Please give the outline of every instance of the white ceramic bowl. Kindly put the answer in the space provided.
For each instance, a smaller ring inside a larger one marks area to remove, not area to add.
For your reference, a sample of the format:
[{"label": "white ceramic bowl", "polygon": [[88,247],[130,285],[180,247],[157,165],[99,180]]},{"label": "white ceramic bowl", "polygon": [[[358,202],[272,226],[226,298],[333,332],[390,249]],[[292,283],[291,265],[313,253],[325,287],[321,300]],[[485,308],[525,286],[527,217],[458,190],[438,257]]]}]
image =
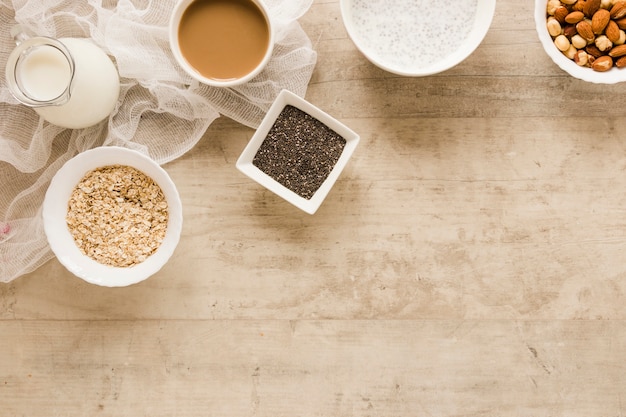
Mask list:
[{"label": "white ceramic bowl", "polygon": [[[495,12],[496,0],[477,0],[476,4],[465,0],[448,4],[457,16],[444,13],[445,4],[420,0],[340,0],[341,15],[348,34],[357,47],[370,62],[389,72],[405,76],[425,76],[448,70],[466,59],[482,42],[491,24]],[[444,32],[440,28],[444,25],[449,26]],[[473,20],[464,17],[473,16]]]},{"label": "white ceramic bowl", "polygon": [[[360,139],[359,135],[337,120],[297,95],[287,90],[282,90],[268,111],[259,127],[240,156],[236,164],[237,169],[258,183],[307,213],[314,214],[326,197],[350,158]],[[327,178],[315,192],[310,199],[306,199],[277,181],[253,164],[253,160],[279,115],[288,104],[299,109],[326,125],[345,139],[346,143],[340,156]]]},{"label": "white ceramic bowl", "polygon": [[[43,205],[43,214],[44,228],[50,247],[60,262],[71,272],[89,283],[109,287],[127,286],[144,280],[161,269],[171,256],[179,241],[182,227],[182,204],[176,187],[165,170],[149,157],[139,152],[121,147],[104,146],[82,152],[64,164],[54,176],[46,193]],[[73,190],[86,173],[94,169],[115,164],[130,166],[142,172],[154,180],[161,188],[168,204],[168,224],[164,240],[156,251],[144,261],[129,267],[113,267],[98,262],[81,252],[70,233],[66,220],[69,200]]]},{"label": "white ceramic bowl", "polygon": [[614,84],[626,80],[626,70],[614,67],[608,71],[604,72],[598,72],[586,67],[580,67],[573,61],[565,56],[561,51],[557,49],[547,29],[547,0],[535,0],[535,8],[534,13],[536,29],[539,38],[544,49],[547,54],[557,66],[570,75],[578,79],[592,83],[603,84]]}]

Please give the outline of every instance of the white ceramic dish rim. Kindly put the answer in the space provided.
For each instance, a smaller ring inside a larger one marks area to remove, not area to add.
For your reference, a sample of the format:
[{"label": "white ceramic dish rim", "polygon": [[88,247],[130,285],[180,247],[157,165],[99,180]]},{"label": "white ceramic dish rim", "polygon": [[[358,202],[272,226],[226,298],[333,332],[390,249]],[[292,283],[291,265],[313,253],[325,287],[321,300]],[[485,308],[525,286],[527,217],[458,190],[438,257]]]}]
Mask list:
[{"label": "white ceramic dish rim", "polygon": [[535,0],[535,22],[537,34],[546,53],[559,68],[576,78],[585,81],[598,84],[614,84],[626,80],[626,70],[615,68],[605,72],[598,72],[586,67],[581,67],[567,57],[555,47],[552,39],[547,29],[547,0]]},{"label": "white ceramic dish rim", "polygon": [[380,61],[370,52],[367,46],[360,39],[351,19],[351,8],[352,0],[340,0],[340,5],[341,13],[344,25],[350,37],[357,48],[368,60],[380,68],[394,74],[405,76],[427,76],[445,71],[459,64],[472,54],[482,42],[490,27],[495,13],[496,4],[496,0],[478,0],[478,4],[476,12],[476,19],[473,27],[469,35],[463,42],[456,51],[447,56],[442,60],[427,67],[417,70],[408,70],[401,68],[397,68]]},{"label": "white ceramic dish rim", "polygon": [[244,84],[256,76],[264,69],[271,58],[273,51],[275,40],[275,26],[265,4],[260,0],[252,0],[260,9],[263,13],[269,25],[269,35],[268,48],[262,60],[255,69],[243,77],[230,80],[219,80],[206,77],[193,68],[183,56],[178,46],[178,24],[184,12],[187,8],[194,0],[180,0],[173,9],[169,22],[169,40],[170,48],[177,62],[186,73],[198,81],[211,86],[222,87],[231,87]]},{"label": "white ceramic dish rim", "polygon": [[[237,169],[250,178],[300,209],[310,214],[314,214],[323,202],[352,155],[360,139],[359,135],[343,124],[312,104],[295,94],[287,90],[282,90],[277,97],[268,111],[262,122],[236,162]],[[310,199],[306,199],[282,185],[253,164],[253,159],[279,114],[287,105],[291,105],[303,111],[326,125],[344,138],[346,142],[343,152],[327,178]]]},{"label": "white ceramic dish rim", "polygon": [[[76,276],[92,284],[109,287],[118,287],[131,285],[146,279],[161,269],[172,255],[179,241],[182,228],[182,204],[175,185],[165,170],[149,157],[137,151],[125,148],[112,146],[103,146],[80,153],[65,163],[54,176],[44,198],[43,211],[44,230],[51,248],[60,263]],[[168,202],[169,219],[165,239],[156,252],[142,263],[126,268],[114,267],[102,264],[81,253],[72,236],[65,220],[68,202],[73,189],[87,172],[96,168],[115,164],[132,166],[150,176],[161,188]]]}]

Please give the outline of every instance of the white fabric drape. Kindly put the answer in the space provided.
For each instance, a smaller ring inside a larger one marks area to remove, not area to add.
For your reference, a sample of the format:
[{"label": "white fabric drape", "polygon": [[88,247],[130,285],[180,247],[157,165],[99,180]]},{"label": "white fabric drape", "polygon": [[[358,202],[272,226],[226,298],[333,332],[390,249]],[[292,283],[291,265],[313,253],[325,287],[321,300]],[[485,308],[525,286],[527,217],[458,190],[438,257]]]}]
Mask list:
[{"label": "white fabric drape", "polygon": [[10,35],[11,27],[19,23],[34,33],[55,38],[68,37],[90,38],[110,56],[116,65],[121,79],[121,94],[116,108],[107,120],[94,127],[76,130],[62,129],[43,121],[33,110],[18,103],[11,95],[2,74],[0,87],[0,282],[8,282],[37,268],[53,256],[43,231],[41,208],[46,189],[52,177],[62,164],[79,152],[101,145],[115,145],[128,147],[144,152],[161,164],[181,156],[195,145],[213,121],[221,114],[250,127],[257,127],[279,90],[286,88],[301,96],[305,94],[317,57],[309,39],[297,21],[311,6],[313,0],[266,0],[276,31],[276,42],[272,59],[261,74],[245,85],[230,89],[214,88],[195,82],[177,66],[170,51],[167,26],[175,0],[94,0],[84,1],[62,0],[0,0],[0,70],[3,75],[8,55],[15,45]]}]

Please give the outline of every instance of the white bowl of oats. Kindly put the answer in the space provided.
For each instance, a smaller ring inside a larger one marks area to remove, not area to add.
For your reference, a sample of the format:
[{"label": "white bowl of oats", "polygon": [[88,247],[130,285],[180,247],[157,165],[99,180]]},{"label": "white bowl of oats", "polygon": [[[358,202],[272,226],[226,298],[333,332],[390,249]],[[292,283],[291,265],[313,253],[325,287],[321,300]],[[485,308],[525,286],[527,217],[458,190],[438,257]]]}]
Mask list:
[{"label": "white bowl of oats", "polygon": [[172,255],[179,241],[182,227],[182,204],[175,185],[165,170],[149,157],[139,152],[121,147],[103,146],[83,152],[66,162],[53,178],[46,193],[43,206],[44,229],[50,246],[60,263],[77,276],[90,283],[102,286],[115,287],[127,286],[144,280],[161,269]]},{"label": "white bowl of oats", "polygon": [[483,40],[491,24],[495,12],[496,0],[465,0],[449,4],[424,0],[340,0],[340,7],[344,25],[351,39],[364,56],[375,65],[389,72],[404,76],[425,76],[442,72],[455,66],[471,55]]}]

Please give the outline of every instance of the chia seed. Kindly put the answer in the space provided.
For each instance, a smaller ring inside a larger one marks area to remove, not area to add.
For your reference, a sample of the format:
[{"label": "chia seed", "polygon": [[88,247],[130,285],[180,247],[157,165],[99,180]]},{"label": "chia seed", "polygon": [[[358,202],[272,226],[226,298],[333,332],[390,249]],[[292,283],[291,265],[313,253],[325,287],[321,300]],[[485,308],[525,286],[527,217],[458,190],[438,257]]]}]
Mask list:
[{"label": "chia seed", "polygon": [[308,200],[312,197],[329,175],[341,155],[346,144],[346,139],[320,121],[303,111],[288,104],[281,112],[274,123],[253,159],[253,165],[293,192]]}]

